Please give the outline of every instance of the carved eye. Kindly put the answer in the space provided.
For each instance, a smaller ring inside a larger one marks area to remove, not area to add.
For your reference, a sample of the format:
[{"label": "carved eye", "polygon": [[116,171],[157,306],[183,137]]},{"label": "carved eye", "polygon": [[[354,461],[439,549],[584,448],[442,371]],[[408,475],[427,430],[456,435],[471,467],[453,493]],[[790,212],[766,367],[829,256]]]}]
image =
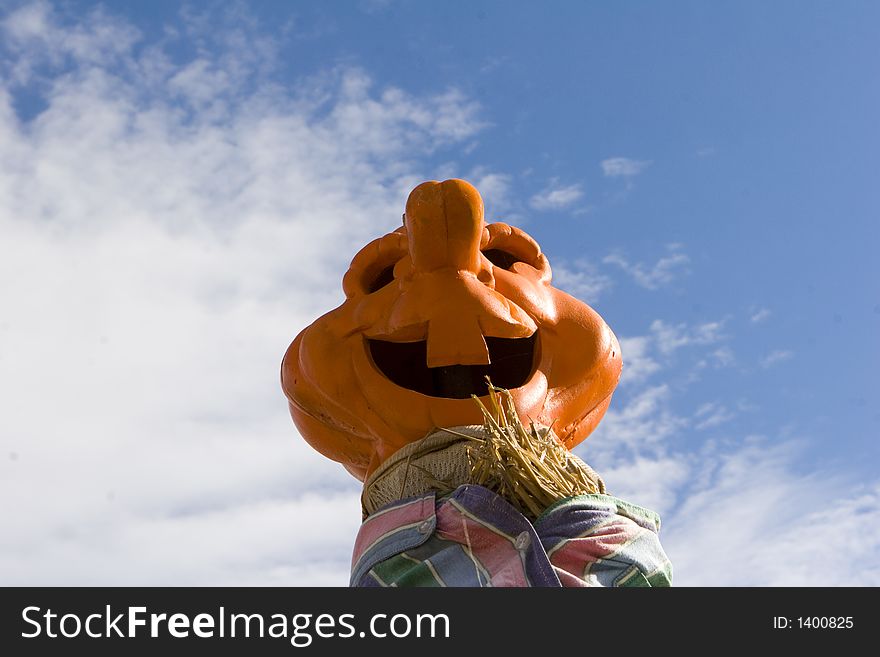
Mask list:
[{"label": "carved eye", "polygon": [[503,269],[510,270],[512,265],[517,262],[522,262],[522,259],[511,253],[500,249],[488,249],[483,251],[483,255],[494,265]]},{"label": "carved eye", "polygon": [[392,263],[379,272],[379,273],[367,287],[368,293],[373,293],[385,287],[394,280],[393,271],[396,263]]}]

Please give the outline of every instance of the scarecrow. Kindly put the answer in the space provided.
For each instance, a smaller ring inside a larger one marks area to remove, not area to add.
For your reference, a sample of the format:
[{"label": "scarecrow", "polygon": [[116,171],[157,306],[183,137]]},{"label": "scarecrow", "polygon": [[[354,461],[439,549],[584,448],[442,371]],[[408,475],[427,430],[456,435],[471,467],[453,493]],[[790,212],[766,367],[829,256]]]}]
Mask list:
[{"label": "scarecrow", "polygon": [[551,286],[551,267],[534,239],[518,228],[502,223],[485,224],[481,196],[468,182],[456,179],[417,185],[408,198],[402,226],[359,250],[343,280],[345,302],[304,329],[289,347],[282,362],[281,381],[295,425],[308,443],[365,483],[361,500],[364,520],[354,545],[351,586],[665,586],[671,584],[671,567],[658,539],[659,517],[653,512],[609,495],[600,476],[570,451],[590,434],[606,412],[623,367],[618,340],[600,316],[586,304]]}]

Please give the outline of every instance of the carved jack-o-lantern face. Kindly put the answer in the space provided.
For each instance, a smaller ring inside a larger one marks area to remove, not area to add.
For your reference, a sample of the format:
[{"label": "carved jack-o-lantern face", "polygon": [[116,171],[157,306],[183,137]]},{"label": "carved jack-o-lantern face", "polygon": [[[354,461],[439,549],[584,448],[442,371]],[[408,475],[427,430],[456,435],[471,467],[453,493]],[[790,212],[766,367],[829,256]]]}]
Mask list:
[{"label": "carved jack-o-lantern face", "polygon": [[349,472],[362,480],[399,448],[422,437],[433,428],[482,423],[482,415],[470,395],[487,395],[485,376],[498,386],[510,389],[521,419],[551,426],[568,449],[576,445],[591,432],[604,415],[622,369],[619,342],[600,316],[584,303],[551,286],[551,268],[536,242],[523,231],[502,223],[484,224],[482,199],[476,189],[463,180],[421,183],[409,196],[402,228],[368,244],[355,257],[343,281],[346,301],[302,331],[291,344],[282,363],[282,386],[290,403],[291,414],[303,437],[322,454],[343,464]]}]

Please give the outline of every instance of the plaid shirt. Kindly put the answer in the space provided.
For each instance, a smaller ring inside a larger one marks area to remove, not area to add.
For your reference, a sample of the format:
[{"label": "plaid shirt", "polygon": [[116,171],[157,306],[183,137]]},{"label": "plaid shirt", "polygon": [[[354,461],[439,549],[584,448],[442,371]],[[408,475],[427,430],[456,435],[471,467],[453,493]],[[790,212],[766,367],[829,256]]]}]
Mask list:
[{"label": "plaid shirt", "polygon": [[672,572],[670,563],[658,540],[660,520],[656,513],[607,495],[595,494],[567,498],[550,507],[533,523],[495,493],[476,485],[463,485],[447,496],[438,499],[434,493],[393,503],[368,517],[359,531],[353,554],[351,586],[440,586],[501,587],[667,586],[671,585]]}]

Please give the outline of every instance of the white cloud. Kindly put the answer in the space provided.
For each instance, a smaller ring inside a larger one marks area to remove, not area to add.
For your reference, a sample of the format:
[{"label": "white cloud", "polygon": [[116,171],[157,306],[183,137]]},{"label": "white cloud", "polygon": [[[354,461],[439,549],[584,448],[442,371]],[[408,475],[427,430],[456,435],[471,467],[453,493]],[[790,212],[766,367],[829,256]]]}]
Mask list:
[{"label": "white cloud", "polygon": [[637,336],[635,337],[620,337],[621,352],[624,365],[620,381],[620,385],[630,385],[643,383],[649,376],[661,369],[660,363],[649,353],[652,346],[652,340],[650,336]]},{"label": "white cloud", "polygon": [[687,273],[687,266],[690,262],[690,258],[681,251],[681,245],[671,244],[667,246],[668,255],[661,257],[654,265],[646,265],[642,263],[632,263],[620,253],[613,253],[603,258],[603,263],[610,264],[620,267],[623,271],[633,278],[634,282],[644,288],[653,290],[669,284],[680,274]]},{"label": "white cloud", "polygon": [[[42,65],[64,66],[68,57],[82,65],[118,65],[121,58],[125,58],[140,36],[137,30],[132,26],[108,16],[99,7],[91,11],[87,22],[71,24],[62,29],[55,22],[52,7],[49,2],[39,1],[23,5],[6,15],[0,23],[0,31],[3,35],[5,48],[20,56],[3,62],[8,82],[20,84],[30,82]],[[91,28],[100,24],[100,30]]]},{"label": "white cloud", "polygon": [[727,367],[733,364],[736,359],[733,351],[730,347],[725,345],[711,352],[709,357],[714,366],[719,368],[722,367]]},{"label": "white cloud", "polygon": [[676,504],[680,488],[688,483],[691,472],[691,465],[688,459],[676,454],[644,457],[637,455],[630,459],[618,459],[608,466],[601,468],[600,473],[608,488],[609,493],[627,501],[631,501],[661,514],[661,522],[666,522]]},{"label": "white cloud", "polygon": [[[688,419],[674,410],[683,393],[667,384],[647,382],[649,375],[658,380],[671,373],[668,356],[684,346],[706,352],[701,359],[711,360],[721,338],[722,322],[710,322],[693,327],[682,324],[671,325],[656,320],[648,335],[621,339],[624,362],[624,386],[616,395],[606,416],[593,435],[576,451],[602,475],[611,493],[660,512],[663,521],[661,540],[674,566],[674,584],[696,586],[875,586],[880,584],[880,483],[876,479],[860,487],[838,472],[822,468],[807,474],[797,471],[807,444],[788,438],[782,429],[774,440],[748,434],[735,422],[738,412],[755,411],[754,405],[739,401],[734,410],[723,400],[704,402]],[[648,373],[626,380],[628,358],[634,357],[636,371],[648,362]],[[707,439],[707,430],[725,426],[724,439]],[[824,546],[835,553],[833,564],[815,546]]]},{"label": "white cloud", "polygon": [[673,326],[659,319],[653,321],[650,327],[658,348],[662,354],[667,355],[683,347],[693,345],[708,345],[716,343],[724,338],[722,332],[724,321],[705,322],[694,327],[690,327],[682,323]]},{"label": "white cloud", "polygon": [[601,161],[600,165],[606,177],[625,177],[627,178],[634,177],[640,173],[651,164],[651,161],[638,160],[622,157],[613,157]]},{"label": "white cloud", "polygon": [[791,359],[794,355],[792,351],[788,350],[774,350],[760,360],[761,367],[768,368],[774,365]]},{"label": "white cloud", "polygon": [[771,311],[766,308],[760,308],[751,312],[749,316],[750,322],[755,324],[760,323],[764,321],[772,315]]},{"label": "white cloud", "polygon": [[485,75],[493,73],[500,68],[506,65],[510,60],[510,56],[506,55],[492,55],[485,58],[479,66],[479,72]]},{"label": "white cloud", "polygon": [[[683,439],[689,423],[671,410],[672,395],[666,386],[651,386],[622,405],[613,403],[605,421],[577,452],[600,472],[611,494],[660,512],[662,520],[661,540],[673,564],[675,585],[693,586],[878,586],[880,579],[880,485],[876,481],[859,487],[840,475],[824,470],[802,475],[794,468],[805,445],[791,440],[768,440],[754,435],[720,444],[704,440],[695,447]],[[695,431],[702,431],[733,419],[734,413],[716,401],[697,409]],[[834,564],[815,550],[818,544],[834,551]]]},{"label": "white cloud", "polygon": [[602,294],[608,290],[612,284],[610,278],[598,272],[597,268],[590,262],[583,260],[579,260],[573,263],[569,263],[563,260],[552,259],[553,282],[554,286],[590,304],[596,303]]},{"label": "white cloud", "polygon": [[[672,324],[656,319],[650,325],[650,331],[647,335],[635,336],[618,336],[620,342],[624,365],[620,385],[627,387],[644,385],[648,378],[668,365],[671,358],[680,349],[686,347],[710,347],[727,338],[722,332],[725,321],[715,321],[694,325],[689,325],[684,323]],[[700,353],[694,368],[698,371],[707,367],[721,368],[731,365],[735,359],[732,349],[726,344],[712,349],[705,349]]]},{"label": "white cloud", "polygon": [[696,363],[693,374],[695,378],[699,371],[711,366],[714,370],[732,366],[737,361],[733,351],[728,345],[724,345],[706,354]]},{"label": "white cloud", "polygon": [[[718,399],[702,405],[687,419],[674,411],[677,394],[666,384],[645,384],[644,376],[616,395],[604,421],[578,451],[603,477],[611,493],[660,512],[663,522],[661,540],[673,563],[675,584],[694,586],[877,586],[880,582],[880,481],[859,486],[840,473],[823,469],[804,474],[796,470],[806,445],[790,438],[735,437],[737,412]],[[635,346],[636,358],[652,362],[651,373],[659,379],[663,361],[658,356],[686,345],[711,351],[720,335],[720,323],[709,323],[693,328],[678,324],[673,331],[663,323],[653,322],[651,335],[621,340]],[[728,437],[722,441],[706,440],[705,431],[725,425]],[[834,552],[833,564],[815,548],[821,545]],[[755,410],[750,404],[738,403],[739,411]],[[627,348],[623,349],[626,373]]]},{"label": "white cloud", "polygon": [[672,409],[670,402],[672,392],[667,384],[658,384],[639,390],[623,405],[613,404],[603,421],[596,430],[596,439],[590,438],[591,445],[607,458],[610,453],[618,456],[621,447],[638,451],[652,444],[661,444],[687,426],[687,420],[677,415]]},{"label": "white cloud", "polygon": [[284,585],[297,586],[345,586],[353,539],[360,524],[358,491],[339,492],[317,488],[315,492],[237,503],[227,502],[216,508],[199,508],[171,513],[132,513],[125,500],[99,500],[102,513],[85,524],[81,515],[53,528],[52,540],[39,541],[18,552],[7,549],[5,557],[14,559],[16,568],[3,568],[2,579],[6,585],[97,585],[114,586],[124,582],[140,582],[150,585],[252,586]]},{"label": "white cloud", "polygon": [[[793,467],[803,446],[791,441],[774,442],[752,436],[724,449],[710,442],[699,450],[689,449],[672,434],[666,433],[663,441],[642,441],[630,455],[617,450],[613,459],[604,456],[610,448],[593,444],[582,455],[598,469],[611,493],[660,512],[662,520],[661,541],[674,566],[674,584],[690,586],[880,586],[880,485],[875,483],[859,487],[823,470],[801,475]],[[613,431],[596,437],[605,443],[625,438]],[[817,552],[817,546],[824,546],[834,554],[834,563],[827,563],[827,553]]]},{"label": "white cloud", "polygon": [[[337,68],[289,88],[277,85],[256,53],[273,53],[259,34],[247,34],[248,48],[236,48],[241,33],[224,34],[209,22],[192,59],[175,63],[159,43],[145,43],[136,30],[98,11],[68,24],[43,2],[14,11],[2,25],[5,71],[0,88],[0,267],[1,397],[7,401],[0,417],[0,484],[0,582],[23,584],[347,584],[350,551],[360,519],[357,481],[303,443],[291,423],[277,377],[286,345],[305,324],[341,301],[341,276],[354,252],[368,240],[398,226],[406,194],[424,176],[425,155],[474,135],[482,126],[476,105],[454,89],[419,98],[396,88],[376,89],[364,71]],[[43,94],[47,107],[25,124],[16,115],[13,100],[22,83]],[[196,23],[185,37],[199,43]]]},{"label": "white cloud", "polygon": [[695,423],[693,427],[697,430],[703,430],[716,427],[730,421],[735,417],[735,413],[729,410],[725,405],[718,402],[707,402],[699,407],[694,414]]},{"label": "white cloud", "polygon": [[583,196],[583,192],[582,187],[578,184],[574,184],[566,186],[559,186],[558,181],[553,180],[547,188],[531,197],[530,202],[531,207],[539,211],[552,210],[560,210],[568,207],[580,200]]},{"label": "white cloud", "polygon": [[[470,171],[466,177],[479,191],[484,201],[487,221],[506,221],[504,213],[512,207],[511,191],[511,176],[500,172],[491,171],[484,167],[478,167]],[[450,177],[461,177],[453,174]]]},{"label": "white cloud", "polygon": [[880,487],[871,486],[849,491],[845,482],[830,478],[821,472],[805,475],[795,473],[790,463],[795,459],[796,445],[786,443],[775,446],[763,440],[753,440],[731,453],[702,459],[700,477],[694,477],[695,485],[664,527],[664,546],[675,567],[675,582],[681,585],[721,586],[878,586],[880,579]]}]

